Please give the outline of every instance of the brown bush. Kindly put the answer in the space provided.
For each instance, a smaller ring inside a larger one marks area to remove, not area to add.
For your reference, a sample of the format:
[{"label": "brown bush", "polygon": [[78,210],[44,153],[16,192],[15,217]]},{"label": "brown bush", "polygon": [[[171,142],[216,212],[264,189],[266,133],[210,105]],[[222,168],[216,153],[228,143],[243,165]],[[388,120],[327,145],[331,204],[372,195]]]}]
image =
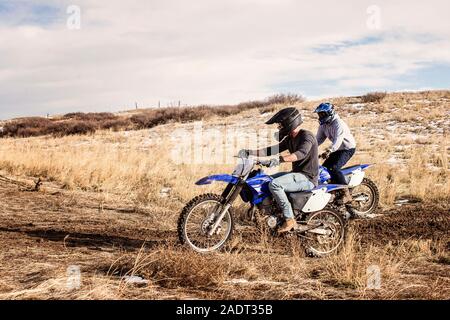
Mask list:
[{"label": "brown bush", "polygon": [[3,137],[25,137],[36,136],[40,135],[41,131],[45,130],[46,131],[51,124],[51,121],[45,118],[35,117],[26,118],[20,119],[6,123],[3,128],[1,135]]},{"label": "brown bush", "polygon": [[58,122],[53,124],[48,128],[47,132],[42,134],[52,134],[55,136],[79,135],[82,135],[95,133],[96,127],[93,122],[85,121],[75,121],[71,122]]},{"label": "brown bush", "polygon": [[286,94],[277,94],[272,96],[267,99],[268,104],[291,104],[303,102],[305,101],[305,99],[302,95],[290,93]]},{"label": "brown bush", "polygon": [[95,122],[109,120],[115,120],[119,117],[112,113],[103,112],[101,113],[87,113],[77,112],[75,113],[69,113],[64,115],[62,119],[69,119],[87,121],[97,121]]},{"label": "brown bush", "polygon": [[276,104],[291,104],[304,101],[303,96],[296,94],[278,94],[268,98],[263,101],[251,101],[245,102],[235,105],[230,105],[212,106],[204,105],[193,107],[173,107],[150,109],[134,115],[129,118],[121,117],[111,113],[85,113],[79,112],[66,114],[59,119],[33,118],[27,118],[15,120],[5,125],[0,137],[26,137],[46,135],[51,134],[57,136],[94,133],[98,129],[111,129],[115,131],[122,130],[151,128],[160,125],[172,122],[187,122],[207,119],[215,115],[222,117],[234,115],[246,110],[254,109],[258,109],[262,112],[273,111]]},{"label": "brown bush", "polygon": [[104,121],[100,123],[99,128],[102,129],[112,129],[113,131],[126,130],[133,128],[133,124],[129,118],[118,118],[120,119],[108,120]]},{"label": "brown bush", "polygon": [[159,125],[175,121],[176,122],[186,122],[200,120],[210,116],[215,113],[219,114],[220,110],[218,109],[214,113],[214,107],[200,106],[198,107],[168,108],[152,109],[144,112],[140,114],[133,115],[130,119],[132,123],[134,123],[137,129],[150,128]]},{"label": "brown bush", "polygon": [[25,118],[12,121],[5,125],[1,134],[1,137],[16,137],[23,138],[36,136],[49,135],[59,136],[94,133],[96,129],[96,127],[94,123],[90,121],[54,121],[44,118],[32,117],[34,118]]},{"label": "brown bush", "polygon": [[367,94],[361,97],[363,103],[380,103],[387,95],[387,93],[385,92],[370,92],[372,93],[367,93]]},{"label": "brown bush", "polygon": [[133,115],[130,119],[133,124],[139,129],[147,128],[151,128],[155,126],[171,122],[185,122],[196,121],[206,119],[216,115],[222,117],[233,115],[246,110],[268,108],[273,109],[272,105],[277,104],[291,104],[304,101],[304,99],[301,95],[293,94],[278,94],[268,98],[264,101],[249,101],[234,105],[209,106],[205,105],[194,107],[170,108],[151,109],[139,114]]}]

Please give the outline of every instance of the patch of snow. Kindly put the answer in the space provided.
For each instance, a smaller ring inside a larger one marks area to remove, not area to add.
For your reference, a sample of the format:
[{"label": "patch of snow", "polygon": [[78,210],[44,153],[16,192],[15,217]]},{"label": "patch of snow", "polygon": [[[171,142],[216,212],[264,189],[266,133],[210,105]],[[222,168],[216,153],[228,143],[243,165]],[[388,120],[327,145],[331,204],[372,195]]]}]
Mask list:
[{"label": "patch of snow", "polygon": [[401,198],[400,198],[396,200],[395,199],[394,203],[396,206],[400,206],[411,203],[417,203],[418,201],[417,199]]},{"label": "patch of snow", "polygon": [[123,279],[127,284],[140,284],[138,285],[148,284],[149,282],[149,280],[147,280],[141,277],[137,276],[124,276]]},{"label": "patch of snow", "polygon": [[245,279],[233,279],[226,281],[223,283],[230,284],[245,284],[249,283],[249,281]]},{"label": "patch of snow", "polygon": [[438,171],[442,169],[443,168],[441,168],[429,163],[427,163],[426,166],[428,170],[433,171]]},{"label": "patch of snow", "polygon": [[169,196],[171,189],[172,188],[167,188],[169,187],[161,189],[159,195],[161,198],[165,198]]},{"label": "patch of snow", "polygon": [[399,129],[398,125],[387,125],[385,128],[389,131],[394,131]]},{"label": "patch of snow", "polygon": [[400,162],[400,160],[394,156],[392,156],[385,162],[388,164],[399,164]]},{"label": "patch of snow", "polygon": [[279,282],[267,280],[260,280],[250,281],[246,279],[238,278],[240,279],[232,279],[224,282],[224,283],[229,284],[238,284],[236,285],[243,284],[257,284],[276,285],[285,285],[285,283],[283,282]]},{"label": "patch of snow", "polygon": [[356,103],[352,104],[348,107],[350,107],[357,110],[361,110],[365,108],[366,106],[366,104],[364,103]]}]

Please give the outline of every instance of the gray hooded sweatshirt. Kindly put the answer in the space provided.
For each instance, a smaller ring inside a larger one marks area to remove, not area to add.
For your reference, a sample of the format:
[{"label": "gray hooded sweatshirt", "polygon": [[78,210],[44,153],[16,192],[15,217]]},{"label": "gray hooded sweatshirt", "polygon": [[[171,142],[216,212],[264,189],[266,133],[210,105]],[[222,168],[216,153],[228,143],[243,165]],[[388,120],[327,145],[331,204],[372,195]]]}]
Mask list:
[{"label": "gray hooded sweatshirt", "polygon": [[316,138],[318,142],[318,145],[321,145],[327,138],[332,141],[331,153],[340,150],[346,150],[351,149],[356,147],[356,142],[347,124],[336,114],[333,120],[329,123],[320,125],[317,134]]}]

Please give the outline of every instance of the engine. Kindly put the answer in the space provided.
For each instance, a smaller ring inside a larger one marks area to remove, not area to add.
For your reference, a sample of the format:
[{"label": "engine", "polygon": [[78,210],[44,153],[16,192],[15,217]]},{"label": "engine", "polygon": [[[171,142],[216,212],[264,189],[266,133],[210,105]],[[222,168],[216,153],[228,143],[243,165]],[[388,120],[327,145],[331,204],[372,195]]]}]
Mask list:
[{"label": "engine", "polygon": [[269,228],[273,229],[279,224],[280,220],[278,216],[277,217],[278,208],[272,198],[268,197],[269,198],[264,199],[262,203],[258,206],[261,216],[266,223]]},{"label": "engine", "polygon": [[271,215],[273,216],[269,216],[266,221],[269,228],[273,229],[278,225],[279,221],[278,217]]},{"label": "engine", "polygon": [[262,216],[269,216],[273,214],[273,202],[272,198],[268,197],[267,197],[259,204],[258,208]]}]

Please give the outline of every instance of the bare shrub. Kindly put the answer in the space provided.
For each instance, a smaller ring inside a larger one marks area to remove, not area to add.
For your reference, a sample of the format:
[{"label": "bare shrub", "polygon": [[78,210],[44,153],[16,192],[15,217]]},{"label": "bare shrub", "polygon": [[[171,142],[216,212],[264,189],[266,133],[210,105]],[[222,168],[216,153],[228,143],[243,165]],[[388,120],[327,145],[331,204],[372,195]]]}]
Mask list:
[{"label": "bare shrub", "polygon": [[218,260],[219,256],[215,255],[202,255],[192,251],[178,250],[160,250],[158,257],[142,268],[141,273],[148,278],[156,279],[159,284],[166,287],[192,287],[190,288],[201,287],[215,286],[222,283],[226,277],[228,270],[224,266],[222,261]]},{"label": "bare shrub", "polygon": [[62,119],[70,119],[88,121],[99,121],[110,120],[114,120],[118,118],[115,114],[106,112],[96,113],[87,113],[78,112],[74,113],[69,113],[64,115]]},{"label": "bare shrub", "polygon": [[129,120],[136,125],[137,129],[150,128],[155,127],[155,126],[172,122],[186,122],[202,120],[212,117],[213,115],[226,116],[238,113],[242,111],[239,106],[222,106],[218,107],[206,106],[175,108],[151,109],[139,114],[133,115]]},{"label": "bare shrub", "polygon": [[2,137],[18,137],[22,138],[47,135],[62,136],[69,135],[94,133],[96,130],[96,125],[91,121],[54,121],[43,118],[36,118],[27,118],[15,120],[10,122],[5,125],[2,133],[1,134]]},{"label": "bare shrub", "polygon": [[101,113],[88,113],[78,112],[66,114],[59,119],[31,118],[26,118],[13,121],[5,125],[0,137],[25,137],[38,136],[52,134],[57,136],[92,133],[99,129],[111,129],[115,131],[121,130],[140,129],[151,128],[156,126],[173,122],[186,122],[203,120],[215,116],[224,117],[234,115],[247,110],[256,109],[260,109],[260,112],[266,112],[275,110],[277,104],[291,104],[304,101],[303,96],[296,94],[278,94],[268,98],[263,101],[251,101],[240,103],[236,105],[226,105],[214,106],[202,105],[194,107],[175,107],[157,108],[145,110],[128,118],[105,112]]},{"label": "bare shrub", "polygon": [[32,117],[20,119],[6,123],[3,128],[1,135],[3,137],[27,137],[36,136],[40,135],[41,131],[46,130],[51,125],[51,121],[47,119],[38,117]]},{"label": "bare shrub", "polygon": [[270,104],[291,104],[303,102],[305,101],[305,99],[302,95],[290,93],[286,93],[288,94],[277,94],[272,96],[267,99],[267,103]]},{"label": "bare shrub", "polygon": [[130,119],[133,124],[139,129],[156,127],[155,126],[172,122],[186,122],[202,120],[217,116],[223,117],[237,114],[243,111],[254,109],[267,110],[271,110],[272,111],[276,109],[276,104],[291,104],[304,101],[304,99],[301,95],[293,94],[278,94],[268,98],[264,101],[253,101],[243,102],[236,105],[229,105],[213,106],[203,105],[195,107],[169,108],[151,109],[139,114],[133,115]]},{"label": "bare shrub", "polygon": [[99,126],[100,129],[111,129],[114,131],[124,130],[128,130],[133,128],[133,124],[129,118],[118,118],[120,119],[116,119],[106,120],[100,123]]},{"label": "bare shrub", "polygon": [[367,93],[367,94],[361,97],[363,103],[380,103],[387,95],[387,93],[385,92],[370,92],[372,93]]},{"label": "bare shrub", "polygon": [[51,125],[48,132],[56,136],[78,135],[82,135],[95,133],[96,127],[92,122],[84,121],[76,121],[72,122],[61,122]]},{"label": "bare shrub", "polygon": [[261,115],[262,114],[276,111],[278,107],[276,106],[278,105],[268,105],[270,106],[266,106],[258,109]]}]

